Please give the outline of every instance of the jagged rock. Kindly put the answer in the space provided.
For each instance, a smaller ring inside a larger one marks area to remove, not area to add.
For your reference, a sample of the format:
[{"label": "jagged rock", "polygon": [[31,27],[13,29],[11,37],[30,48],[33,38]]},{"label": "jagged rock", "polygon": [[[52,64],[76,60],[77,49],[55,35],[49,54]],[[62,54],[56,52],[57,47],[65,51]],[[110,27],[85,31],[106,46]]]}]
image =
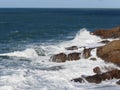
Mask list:
[{"label": "jagged rock", "polygon": [[80,54],[82,53],[75,53],[77,52],[68,54],[68,60],[71,60],[69,61],[74,60],[79,60],[80,58]]},{"label": "jagged rock", "polygon": [[95,67],[93,70],[93,72],[97,74],[101,74],[102,73],[99,67]]},{"label": "jagged rock", "polygon": [[120,85],[120,80],[115,83],[119,85]]},{"label": "jagged rock", "polygon": [[115,69],[111,71],[110,71],[100,74],[98,74],[91,76],[84,77],[84,78],[83,80],[83,78],[78,78],[71,80],[73,81],[82,83],[80,82],[84,82],[84,80],[85,79],[87,81],[91,83],[100,83],[105,80],[109,80],[115,78],[116,79],[120,79],[120,70],[116,69]]},{"label": "jagged rock", "polygon": [[106,44],[110,42],[109,40],[104,40],[99,43],[105,43]]},{"label": "jagged rock", "polygon": [[90,58],[90,60],[96,61],[97,59],[93,57],[94,58]]},{"label": "jagged rock", "polygon": [[51,60],[54,62],[65,62],[67,59],[67,55],[63,53],[59,53],[61,54],[57,54],[51,57]]},{"label": "jagged rock", "polygon": [[70,81],[79,82],[81,83],[84,82],[83,78],[77,78]]},{"label": "jagged rock", "polygon": [[57,54],[52,56],[51,59],[51,61],[56,62],[62,62],[75,60],[79,60],[80,58],[80,54],[82,53],[73,52],[75,53],[71,53],[67,55],[64,53]]},{"label": "jagged rock", "polygon": [[117,28],[113,28],[109,30],[97,30],[93,32],[93,34],[99,36],[103,38],[119,38],[120,36],[120,27],[115,27]]},{"label": "jagged rock", "polygon": [[76,46],[73,46],[65,48],[67,50],[77,50],[79,48]]},{"label": "jagged rock", "polygon": [[120,65],[120,40],[115,40],[111,42],[104,46],[98,48],[97,51],[97,56],[101,58],[105,61],[114,63],[115,64]]},{"label": "jagged rock", "polygon": [[91,52],[92,48],[86,49],[86,47],[83,51],[83,57],[86,59],[90,57],[91,56]]}]

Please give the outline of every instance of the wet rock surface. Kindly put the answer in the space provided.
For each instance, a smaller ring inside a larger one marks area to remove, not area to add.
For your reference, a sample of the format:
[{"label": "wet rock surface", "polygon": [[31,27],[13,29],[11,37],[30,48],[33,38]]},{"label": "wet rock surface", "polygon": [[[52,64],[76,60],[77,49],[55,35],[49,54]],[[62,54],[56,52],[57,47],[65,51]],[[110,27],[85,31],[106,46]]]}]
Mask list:
[{"label": "wet rock surface", "polygon": [[77,78],[72,80],[72,81],[77,82],[81,82],[79,83],[84,82],[84,79],[89,82],[92,83],[101,83],[102,81],[109,80],[115,78],[116,79],[120,79],[120,70],[116,69],[115,69],[111,71],[110,71],[100,74],[98,74],[90,76]]},{"label": "wet rock surface", "polygon": [[76,46],[73,46],[65,48],[67,50],[77,50],[79,48]]},{"label": "wet rock surface", "polygon": [[120,36],[120,27],[115,27],[117,28],[113,28],[108,30],[104,30],[100,29],[102,30],[97,30],[93,32],[93,34],[99,36],[103,38],[119,38]]},{"label": "wet rock surface", "polygon": [[56,62],[65,62],[67,59],[67,55],[64,53],[59,53],[61,54],[57,54],[51,57],[51,61]]},{"label": "wet rock surface", "polygon": [[115,40],[111,42],[104,46],[98,48],[97,51],[97,56],[101,58],[105,61],[114,63],[115,64],[120,65],[120,40]]},{"label": "wet rock surface", "polygon": [[68,55],[68,59],[69,61],[74,60],[79,60],[80,58],[80,54],[82,53],[71,53],[69,54]]},{"label": "wet rock surface", "polygon": [[91,52],[92,48],[86,49],[86,47],[83,51],[83,57],[86,59],[90,57],[91,56]]},{"label": "wet rock surface", "polygon": [[104,40],[99,43],[103,43],[106,44],[110,42],[109,40]]},{"label": "wet rock surface", "polygon": [[119,85],[120,85],[120,80],[115,83]]},{"label": "wet rock surface", "polygon": [[79,60],[80,58],[81,53],[80,53],[75,52],[71,53],[67,55],[64,53],[57,54],[52,56],[51,59],[51,61],[56,62],[62,62],[75,60]]},{"label": "wet rock surface", "polygon": [[99,67],[95,67],[93,70],[93,72],[97,74],[101,74],[102,73]]},{"label": "wet rock surface", "polygon": [[90,60],[94,61],[98,60],[97,59],[93,57],[94,58],[90,58]]}]

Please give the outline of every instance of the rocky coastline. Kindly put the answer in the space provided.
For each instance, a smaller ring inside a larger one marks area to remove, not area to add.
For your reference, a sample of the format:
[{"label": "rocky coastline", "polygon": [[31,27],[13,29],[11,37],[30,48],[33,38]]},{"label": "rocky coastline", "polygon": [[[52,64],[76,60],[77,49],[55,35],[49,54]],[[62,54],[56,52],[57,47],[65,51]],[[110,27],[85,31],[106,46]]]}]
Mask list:
[{"label": "rocky coastline", "polygon": [[[93,35],[94,35],[98,36],[103,39],[105,40],[102,41],[97,43],[102,43],[105,45],[101,46],[92,48],[80,47],[76,46],[66,47],[65,49],[69,51],[69,50],[72,52],[67,54],[63,52],[56,54],[52,56],[51,55],[50,61],[59,63],[68,61],[79,60],[82,58],[91,60],[95,61],[98,60],[94,57],[92,57],[91,52],[94,49],[96,49],[96,56],[102,59],[104,62],[109,63],[109,62],[114,64],[118,66],[119,68],[120,66],[120,27],[115,27],[117,28],[113,28],[108,30],[97,30],[93,32],[90,33]],[[86,81],[92,83],[97,83],[97,84],[102,82],[103,81],[113,79],[118,79],[118,81],[116,81],[116,84],[120,85],[120,70],[116,68],[109,67],[105,68],[108,70],[106,72],[102,72],[100,68],[98,67],[100,66],[93,68],[93,73],[94,71],[95,75],[87,76],[81,76],[77,78],[70,80],[75,82],[79,82],[81,83]],[[82,54],[81,52],[76,52],[74,51],[80,49],[78,48],[83,48]],[[115,40],[110,41],[107,39],[111,38]]]}]

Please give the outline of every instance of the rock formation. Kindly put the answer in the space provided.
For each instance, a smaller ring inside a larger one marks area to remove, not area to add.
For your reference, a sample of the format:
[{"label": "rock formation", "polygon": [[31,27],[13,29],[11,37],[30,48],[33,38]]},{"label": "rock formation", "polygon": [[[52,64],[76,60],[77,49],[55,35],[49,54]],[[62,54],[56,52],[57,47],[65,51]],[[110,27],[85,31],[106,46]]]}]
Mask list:
[{"label": "rock formation", "polygon": [[83,57],[86,59],[90,57],[91,56],[91,52],[92,48],[88,48],[90,49],[84,49],[83,52]]},{"label": "rock formation", "polygon": [[101,74],[102,73],[99,67],[95,67],[93,70],[93,72],[97,74]]},{"label": "rock formation", "polygon": [[74,52],[72,53],[71,53],[67,55],[64,53],[57,54],[52,56],[51,59],[51,61],[56,62],[62,62],[75,60],[79,60],[80,59],[80,55],[81,53]]},{"label": "rock formation", "polygon": [[120,36],[120,27],[115,27],[117,28],[113,28],[109,30],[97,30],[93,32],[93,34],[101,37],[102,38],[119,38]]},{"label": "rock formation", "polygon": [[120,70],[116,69],[115,69],[111,71],[110,71],[100,74],[98,74],[90,76],[79,78],[73,79],[72,81],[76,82],[80,82],[80,83],[84,82],[84,79],[89,82],[92,83],[100,83],[105,80],[109,80],[115,78],[116,79],[120,79]]},{"label": "rock formation", "polygon": [[64,53],[59,53],[61,54],[57,54],[51,57],[50,59],[54,62],[65,62],[67,59],[67,55]]},{"label": "rock formation", "polygon": [[67,57],[69,61],[74,60],[79,60],[80,58],[80,54],[82,53],[75,53],[77,52],[68,54],[68,57]]},{"label": "rock formation", "polygon": [[98,48],[97,51],[97,56],[101,58],[105,61],[114,63],[115,64],[120,65],[120,40],[115,40],[111,42],[104,46]]}]

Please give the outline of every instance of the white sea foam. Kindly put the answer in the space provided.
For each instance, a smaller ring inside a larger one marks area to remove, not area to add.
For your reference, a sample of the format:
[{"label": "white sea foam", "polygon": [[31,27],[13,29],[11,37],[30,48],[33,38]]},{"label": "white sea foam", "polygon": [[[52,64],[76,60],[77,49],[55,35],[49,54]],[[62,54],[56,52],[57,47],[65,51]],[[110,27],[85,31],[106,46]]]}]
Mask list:
[{"label": "white sea foam", "polygon": [[32,58],[38,57],[38,56],[35,50],[31,48],[30,48],[28,49],[27,49],[23,51],[16,51],[8,53],[0,54],[0,56],[11,56],[9,57],[13,56],[11,57],[15,56],[13,57],[19,57]]},{"label": "white sea foam", "polygon": [[88,32],[87,29],[84,28],[82,29],[77,33],[75,37],[72,41],[72,44],[83,46],[86,46],[87,45],[96,43],[102,40],[100,37],[90,34],[89,30]]},{"label": "white sea foam", "polygon": [[[75,45],[79,47],[83,46],[84,47],[91,48],[101,46],[105,44],[97,43],[103,40],[101,38],[90,34],[90,32],[85,29],[83,29],[78,32],[73,40],[68,41],[64,41],[58,44],[54,45],[47,45],[41,46],[37,48],[29,48],[29,46],[26,50],[22,51],[18,51],[2,54],[0,54],[0,56],[10,56],[30,58],[33,60],[28,64],[27,65],[29,66],[25,66],[22,64],[19,68],[18,66],[19,70],[15,69],[14,73],[5,75],[0,77],[0,90],[89,90],[103,90],[108,89],[106,90],[114,89],[119,90],[119,85],[118,87],[115,83],[116,81],[115,79],[106,81],[104,81],[100,84],[92,84],[87,82],[85,83],[79,83],[71,82],[72,79],[77,78],[82,76],[80,75],[94,75],[93,68],[97,66],[101,68],[102,72],[106,72],[107,71],[103,68],[106,67],[111,67],[120,69],[120,68],[115,65],[111,63],[106,63],[102,60],[96,56],[96,49],[93,49],[91,52],[92,56],[90,57],[94,57],[98,60],[94,61],[93,61],[88,58],[89,59],[85,59],[83,58],[77,61],[68,61],[64,63],[59,63],[49,62],[49,58],[53,55],[61,52],[68,53],[72,51],[68,51],[64,48],[71,46],[73,46]],[[82,52],[83,48],[78,49],[80,50],[75,50],[75,52]],[[4,72],[8,72],[7,71],[3,69]],[[11,70],[11,69],[12,68],[8,69]],[[40,55],[37,54],[39,53]],[[56,70],[55,68],[56,66]]]}]

